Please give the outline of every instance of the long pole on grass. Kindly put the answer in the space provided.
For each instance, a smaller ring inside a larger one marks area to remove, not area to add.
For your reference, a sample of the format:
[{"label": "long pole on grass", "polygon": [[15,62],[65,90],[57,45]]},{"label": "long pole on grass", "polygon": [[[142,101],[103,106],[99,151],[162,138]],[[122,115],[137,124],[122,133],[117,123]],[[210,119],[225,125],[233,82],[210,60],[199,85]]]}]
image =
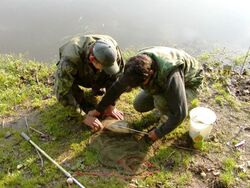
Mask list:
[{"label": "long pole on grass", "polygon": [[64,173],[67,178],[69,178],[77,185],[81,188],[86,188],[78,181],[68,172],[54,160],[44,151],[29,138],[31,137],[27,136],[23,131],[21,134],[22,137],[26,140],[32,145],[42,154],[55,165]]}]

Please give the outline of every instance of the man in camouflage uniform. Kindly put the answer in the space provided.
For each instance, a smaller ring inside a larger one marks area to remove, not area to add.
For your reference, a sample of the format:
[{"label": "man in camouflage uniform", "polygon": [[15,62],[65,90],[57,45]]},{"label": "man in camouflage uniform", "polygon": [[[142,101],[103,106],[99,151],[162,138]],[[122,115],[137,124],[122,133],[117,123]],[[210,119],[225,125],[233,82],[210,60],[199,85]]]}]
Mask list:
[{"label": "man in camouflage uniform", "polygon": [[[116,81],[119,75],[123,72],[124,68],[124,62],[122,57],[121,52],[115,40],[109,36],[105,35],[86,35],[82,36],[73,38],[59,49],[60,60],[57,65],[57,71],[55,77],[55,90],[56,96],[59,102],[65,106],[68,105],[72,106],[80,111],[85,111],[86,113],[88,101],[84,98],[83,91],[79,86],[87,88],[91,88],[95,95],[100,95],[104,94],[107,89]],[[112,111],[117,110],[111,104],[109,109]],[[118,110],[115,114],[119,113]],[[119,119],[119,117],[115,117]]]},{"label": "man in camouflage uniform", "polygon": [[141,51],[135,56],[129,59],[125,67],[124,73],[114,85],[110,89],[102,99],[95,110],[90,112],[92,115],[97,117],[105,111],[108,105],[113,103],[122,93],[131,88],[139,86],[143,89],[134,100],[134,108],[140,112],[146,112],[156,108],[160,111],[163,116],[169,116],[162,122],[160,122],[160,126],[149,132],[149,136],[153,142],[154,141],[162,137],[176,128],[188,116],[188,111],[187,98],[189,101],[195,98],[198,88],[202,82],[202,71],[201,66],[198,61],[185,52],[184,51],[166,47],[157,47],[153,47],[147,48]]}]

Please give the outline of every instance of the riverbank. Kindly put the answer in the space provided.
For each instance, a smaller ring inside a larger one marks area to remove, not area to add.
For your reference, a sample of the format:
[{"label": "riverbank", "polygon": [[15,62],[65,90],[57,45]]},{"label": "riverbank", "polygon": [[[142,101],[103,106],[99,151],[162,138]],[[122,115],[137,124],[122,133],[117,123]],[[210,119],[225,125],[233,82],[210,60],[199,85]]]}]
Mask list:
[{"label": "riverbank", "polygon": [[[98,158],[98,153],[89,147],[90,140],[94,135],[88,129],[81,124],[82,117],[73,111],[58,104],[53,93],[53,74],[55,70],[55,65],[46,65],[19,57],[0,55],[0,102],[0,126],[0,187],[67,187],[66,178],[53,164],[37,154],[33,147],[20,136],[20,132],[24,131],[44,150],[54,159],[78,179],[85,187],[193,187],[235,187],[246,188],[250,183],[250,155],[250,102],[250,96],[249,91],[250,79],[246,72],[242,75],[233,71],[233,67],[223,67],[223,63],[216,57],[216,53],[205,53],[197,57],[206,67],[204,87],[199,97],[193,102],[192,106],[203,106],[211,108],[216,112],[217,120],[210,136],[202,150],[193,148],[188,135],[189,120],[184,121],[181,126],[161,140],[156,142],[145,151],[146,168],[140,173],[131,175],[125,174],[123,170],[109,167],[102,164]],[[156,122],[152,113],[140,114],[135,111],[132,106],[133,98],[138,90],[122,95],[116,106],[124,112],[126,120],[133,123],[134,128],[145,131]],[[130,56],[132,52],[126,52],[125,57]]]}]

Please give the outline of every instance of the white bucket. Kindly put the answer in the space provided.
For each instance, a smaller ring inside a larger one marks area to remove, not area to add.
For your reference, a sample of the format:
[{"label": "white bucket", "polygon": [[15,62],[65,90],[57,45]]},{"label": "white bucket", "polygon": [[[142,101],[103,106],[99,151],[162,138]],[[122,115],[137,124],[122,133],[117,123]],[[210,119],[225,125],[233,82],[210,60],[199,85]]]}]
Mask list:
[{"label": "white bucket", "polygon": [[203,140],[207,138],[208,138],[213,126],[212,125],[215,121],[216,120],[216,116],[215,112],[208,108],[202,107],[196,107],[190,111],[190,125],[189,134],[193,141],[196,141],[195,138],[198,138]]}]

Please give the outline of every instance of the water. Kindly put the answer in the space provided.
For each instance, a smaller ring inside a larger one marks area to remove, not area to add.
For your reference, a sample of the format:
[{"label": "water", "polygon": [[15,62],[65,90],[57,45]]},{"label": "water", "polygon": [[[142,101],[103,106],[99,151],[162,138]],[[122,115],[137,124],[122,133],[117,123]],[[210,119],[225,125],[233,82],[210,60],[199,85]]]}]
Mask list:
[{"label": "water", "polygon": [[238,51],[246,52],[250,42],[250,2],[246,0],[182,0],[126,0],[34,0],[0,0],[0,53],[24,53],[29,57],[44,61],[55,60],[58,56],[58,48],[68,39],[74,35],[91,33],[108,34],[115,38],[122,49],[131,48],[139,48],[147,46],[157,45],[176,46],[184,49],[191,53],[198,52],[215,47],[224,47]]}]

